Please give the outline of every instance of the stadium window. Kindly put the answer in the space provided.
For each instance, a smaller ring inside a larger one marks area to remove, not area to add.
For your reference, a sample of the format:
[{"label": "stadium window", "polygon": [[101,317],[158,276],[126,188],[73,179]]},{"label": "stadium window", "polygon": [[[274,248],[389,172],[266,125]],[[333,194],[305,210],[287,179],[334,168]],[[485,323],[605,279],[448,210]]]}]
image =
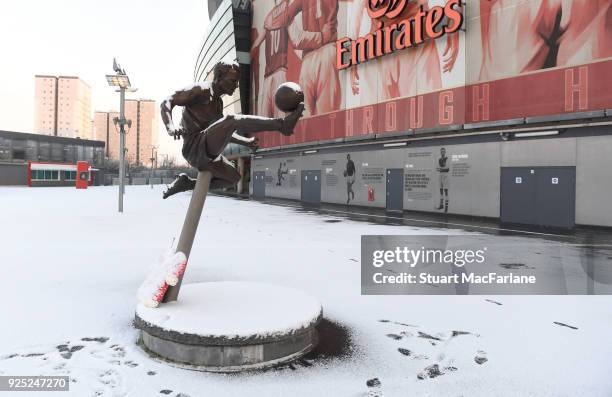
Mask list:
[{"label": "stadium window", "polygon": [[64,171],[64,180],[67,181],[76,181],[76,171]]},{"label": "stadium window", "polygon": [[20,160],[25,161],[25,150],[21,148],[13,148],[12,155],[13,160]]},{"label": "stadium window", "polygon": [[32,172],[31,176],[33,181],[58,180],[59,178],[59,172],[57,171],[43,170],[32,170]]},{"label": "stadium window", "polygon": [[32,170],[31,178],[35,181],[55,180],[59,180],[59,171],[45,170]]}]

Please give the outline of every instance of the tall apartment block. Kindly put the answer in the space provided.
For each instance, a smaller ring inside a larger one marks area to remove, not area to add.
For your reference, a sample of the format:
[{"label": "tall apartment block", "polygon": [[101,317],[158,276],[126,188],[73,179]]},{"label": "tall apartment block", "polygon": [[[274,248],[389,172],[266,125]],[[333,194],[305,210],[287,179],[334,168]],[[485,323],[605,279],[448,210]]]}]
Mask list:
[{"label": "tall apartment block", "polygon": [[[139,100],[126,100],[125,109],[126,119],[131,121],[131,127],[126,129],[126,160],[131,164],[150,165],[151,152],[151,146],[158,146],[158,128],[157,119],[158,109],[154,100],[141,99]],[[95,112],[94,123],[94,128],[96,139],[105,141],[107,151],[106,156],[111,159],[119,160],[119,140],[118,127],[113,124],[113,119],[118,116],[118,112]]]},{"label": "tall apartment block", "polygon": [[93,139],[93,134],[91,118],[91,87],[77,76],[61,76],[35,75],[35,102],[34,129],[36,133],[72,138]]},{"label": "tall apartment block", "polygon": [[[95,140],[103,141],[106,143],[105,148],[105,157],[117,159],[118,155],[119,140],[118,129],[113,123],[113,119],[119,117],[119,112],[104,112],[96,111],[94,114],[94,121],[93,134]],[[111,156],[111,144],[118,149],[114,156]]]}]

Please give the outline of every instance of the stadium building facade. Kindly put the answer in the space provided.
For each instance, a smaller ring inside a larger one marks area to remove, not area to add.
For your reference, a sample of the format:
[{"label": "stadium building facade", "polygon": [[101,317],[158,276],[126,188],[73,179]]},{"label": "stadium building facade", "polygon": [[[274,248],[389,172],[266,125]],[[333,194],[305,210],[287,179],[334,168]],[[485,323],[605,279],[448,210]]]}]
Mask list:
[{"label": "stadium building facade", "polygon": [[[249,73],[250,81],[240,89],[240,112],[268,116],[282,116],[274,106],[274,89],[285,80],[298,83],[305,93],[306,114],[290,138],[272,132],[259,135],[261,149],[251,158],[249,188],[252,196],[286,198],[315,204],[324,203],[378,207],[393,211],[416,211],[496,218],[504,222],[570,228],[576,225],[612,226],[612,215],[608,203],[612,193],[612,169],[608,164],[612,149],[612,1],[573,0],[569,1],[528,0],[492,1],[419,0],[351,1],[330,0],[246,1],[227,0],[210,7],[218,7],[212,18],[220,27],[226,11],[234,16],[234,26],[222,25],[233,34],[234,51],[216,53],[238,61]],[[212,60],[198,70],[212,71]],[[249,27],[243,25],[248,13]],[[250,41],[243,36],[248,28]]]}]

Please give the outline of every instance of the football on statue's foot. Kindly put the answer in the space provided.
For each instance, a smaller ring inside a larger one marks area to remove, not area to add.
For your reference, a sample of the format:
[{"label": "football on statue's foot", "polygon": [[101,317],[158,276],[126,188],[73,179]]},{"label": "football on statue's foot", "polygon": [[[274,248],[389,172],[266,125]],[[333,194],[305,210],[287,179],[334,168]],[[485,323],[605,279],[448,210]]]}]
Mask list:
[{"label": "football on statue's foot", "polygon": [[300,86],[296,83],[291,82],[287,82],[280,85],[277,89],[275,95],[275,103],[279,110],[288,113],[295,111],[298,107],[300,103],[304,102],[304,94]]}]

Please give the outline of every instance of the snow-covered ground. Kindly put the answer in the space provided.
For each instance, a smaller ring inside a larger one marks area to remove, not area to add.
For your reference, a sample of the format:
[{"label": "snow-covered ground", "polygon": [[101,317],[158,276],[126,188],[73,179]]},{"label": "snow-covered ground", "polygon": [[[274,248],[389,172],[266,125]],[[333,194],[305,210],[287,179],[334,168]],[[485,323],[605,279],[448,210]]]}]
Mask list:
[{"label": "snow-covered ground", "polygon": [[[135,344],[138,332],[132,327],[137,291],[149,268],[179,232],[189,200],[188,194],[161,201],[161,187],[127,187],[124,215],[116,213],[116,188],[95,188],[83,191],[67,188],[0,188],[3,300],[0,310],[0,375],[70,375],[71,392],[57,395],[86,396],[320,396],[333,394],[337,396],[517,396],[612,396],[612,298],[600,296],[481,297],[477,296],[360,296],[360,236],[364,234],[446,234],[449,230],[376,225],[329,217],[260,203],[209,196],[184,283],[208,281],[256,281],[297,288],[318,298],[323,304],[325,318],[348,329],[352,351],[346,356],[310,360],[271,371],[232,375],[209,374],[178,369],[151,360]],[[425,368],[437,364],[441,376],[419,380]],[[559,326],[555,322],[572,325],[578,329]]]}]

